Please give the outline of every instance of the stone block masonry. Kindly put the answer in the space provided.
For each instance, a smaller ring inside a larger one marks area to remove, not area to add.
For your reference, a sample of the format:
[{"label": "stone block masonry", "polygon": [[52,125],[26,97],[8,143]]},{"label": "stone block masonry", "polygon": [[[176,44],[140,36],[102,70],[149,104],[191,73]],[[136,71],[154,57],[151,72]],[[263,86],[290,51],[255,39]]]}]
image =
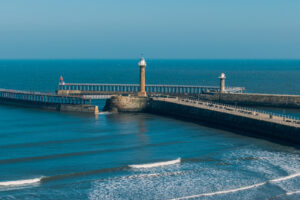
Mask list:
[{"label": "stone block masonry", "polygon": [[244,93],[236,93],[238,94],[230,93],[214,93],[210,94],[201,94],[197,97],[204,100],[216,101],[221,103],[234,104],[232,105],[254,106],[264,106],[268,107],[287,108],[295,108],[299,109],[300,107],[300,95],[286,95],[266,94]]},{"label": "stone block masonry", "polygon": [[261,137],[268,138],[272,140],[283,141],[291,143],[300,144],[300,121],[285,120],[276,116],[272,116],[261,113],[250,112],[243,110],[236,110],[232,107],[227,107],[219,108],[218,105],[210,104],[205,105],[203,102],[200,106],[198,102],[190,103],[167,99],[152,99],[149,103],[148,112],[155,114],[163,115],[178,118],[184,118],[184,119],[203,123],[212,127],[217,127],[239,131],[239,133],[245,133]]},{"label": "stone block masonry", "polygon": [[114,96],[106,102],[105,110],[121,112],[144,112],[192,121],[216,128],[229,129],[241,134],[252,135],[259,137],[267,138],[274,141],[282,142],[286,142],[290,144],[300,144],[300,120],[292,119],[260,112],[252,111],[242,108],[238,108],[228,105],[224,105],[202,101],[193,101],[185,99],[171,98],[151,98],[131,96]]},{"label": "stone block masonry", "polygon": [[98,106],[90,105],[73,105],[61,104],[60,107],[60,111],[63,112],[72,112],[83,113],[94,114],[98,114],[99,110],[98,111]]},{"label": "stone block masonry", "polygon": [[109,99],[106,100],[106,104],[104,108],[105,111],[120,112],[145,112],[147,107],[148,107],[149,101],[150,100],[148,97],[134,96],[114,96]]}]

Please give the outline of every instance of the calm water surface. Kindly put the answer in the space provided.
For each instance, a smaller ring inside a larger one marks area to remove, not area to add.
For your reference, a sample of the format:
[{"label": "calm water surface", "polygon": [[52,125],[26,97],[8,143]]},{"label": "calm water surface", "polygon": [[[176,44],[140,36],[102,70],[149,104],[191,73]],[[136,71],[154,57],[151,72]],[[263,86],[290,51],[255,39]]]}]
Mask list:
[{"label": "calm water surface", "polygon": [[[230,132],[206,127],[196,124],[148,114],[115,114],[103,113],[95,117],[60,113],[6,106],[0,106],[0,199],[170,199],[183,197],[193,199],[300,199],[300,150],[294,147],[288,147],[262,140],[238,135]],[[150,60],[147,69],[147,83],[154,83],[218,85],[217,76],[224,71],[228,77],[227,83],[232,86],[245,86],[249,92],[283,93],[300,94],[300,61],[251,61],[239,60],[235,61],[183,60]],[[52,91],[56,89],[59,76],[63,75],[66,82],[101,82],[138,83],[138,69],[135,60],[126,60],[112,61],[108,60],[44,61],[0,61],[0,87],[41,91]],[[181,157],[181,163],[149,168],[130,168],[131,164],[145,164],[175,160]],[[298,111],[285,111],[298,114]],[[98,103],[103,107],[104,101]]]}]

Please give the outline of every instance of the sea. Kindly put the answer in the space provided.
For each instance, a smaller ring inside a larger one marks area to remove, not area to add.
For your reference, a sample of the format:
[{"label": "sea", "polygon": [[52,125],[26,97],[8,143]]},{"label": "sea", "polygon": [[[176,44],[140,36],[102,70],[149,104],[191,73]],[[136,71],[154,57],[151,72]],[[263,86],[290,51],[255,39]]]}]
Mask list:
[{"label": "sea", "polygon": [[[91,116],[0,105],[0,199],[44,199],[48,200],[83,199],[97,200],[108,199],[174,199],[267,200],[300,199],[300,146],[290,146],[256,138],[240,135],[232,132],[177,119],[148,114],[137,113],[132,114],[100,112],[98,116]],[[146,84],[178,84],[212,86],[219,85],[218,77],[222,72],[226,74],[226,86],[246,87],[246,92],[255,93],[290,94],[300,95],[300,60],[156,60],[147,59]],[[53,60],[0,60],[0,88],[34,91],[53,92],[57,89],[59,78],[62,75],[66,83],[138,83],[139,79],[138,59],[121,60]],[[274,112],[300,117],[300,110],[259,108]],[[103,108],[105,100],[93,102]]]}]

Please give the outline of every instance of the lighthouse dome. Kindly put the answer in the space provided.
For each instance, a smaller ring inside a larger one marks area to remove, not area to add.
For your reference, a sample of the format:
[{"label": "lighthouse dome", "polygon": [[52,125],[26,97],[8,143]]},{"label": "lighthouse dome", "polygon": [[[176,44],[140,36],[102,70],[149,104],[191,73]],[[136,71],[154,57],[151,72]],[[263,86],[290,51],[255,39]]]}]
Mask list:
[{"label": "lighthouse dome", "polygon": [[141,67],[146,67],[146,62],[144,58],[142,57],[139,62],[138,65]]},{"label": "lighthouse dome", "polygon": [[226,77],[224,73],[221,73],[220,77],[218,78],[222,79],[225,79]]}]

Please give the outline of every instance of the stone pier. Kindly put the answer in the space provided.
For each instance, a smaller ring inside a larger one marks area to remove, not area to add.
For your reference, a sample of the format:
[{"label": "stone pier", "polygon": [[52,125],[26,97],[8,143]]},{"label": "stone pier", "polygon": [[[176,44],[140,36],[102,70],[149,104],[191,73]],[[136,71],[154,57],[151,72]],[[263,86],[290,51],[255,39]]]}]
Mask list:
[{"label": "stone pier", "polygon": [[107,100],[105,108],[107,110],[115,112],[144,112],[172,117],[179,119],[182,119],[199,123],[216,128],[228,129],[241,134],[250,135],[269,139],[274,141],[300,144],[300,120],[293,119],[255,111],[256,110],[248,110],[244,108],[238,108],[233,106],[208,102],[174,98],[152,98],[132,96],[116,96]]},{"label": "stone pier", "polygon": [[139,96],[114,96],[109,99],[106,100],[106,104],[104,108],[105,111],[118,112],[146,112],[146,110],[149,105],[149,100],[151,100],[147,97]]}]

